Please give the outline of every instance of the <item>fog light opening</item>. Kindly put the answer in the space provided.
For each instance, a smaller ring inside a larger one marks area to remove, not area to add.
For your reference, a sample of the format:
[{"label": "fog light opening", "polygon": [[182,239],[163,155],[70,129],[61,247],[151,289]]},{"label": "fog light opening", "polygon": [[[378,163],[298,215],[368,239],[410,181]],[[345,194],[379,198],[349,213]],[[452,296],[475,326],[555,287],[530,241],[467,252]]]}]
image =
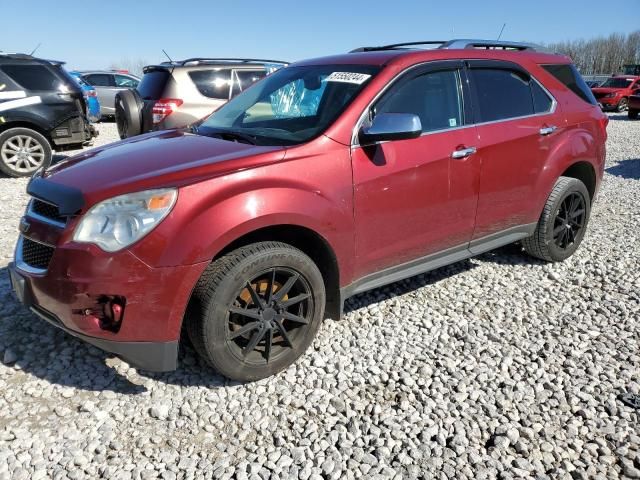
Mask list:
[{"label": "fog light opening", "polygon": [[107,330],[116,333],[119,331],[122,323],[126,301],[124,297],[105,295],[99,298],[98,302],[102,307],[102,315],[100,315],[100,329]]}]

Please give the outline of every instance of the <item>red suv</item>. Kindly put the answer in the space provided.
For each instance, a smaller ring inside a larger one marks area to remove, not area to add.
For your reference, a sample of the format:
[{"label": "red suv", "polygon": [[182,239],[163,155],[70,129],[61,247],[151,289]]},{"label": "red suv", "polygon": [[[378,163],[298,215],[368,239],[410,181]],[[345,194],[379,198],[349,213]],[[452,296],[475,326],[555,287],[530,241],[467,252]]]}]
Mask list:
[{"label": "red suv", "polygon": [[614,76],[608,79],[600,86],[592,89],[593,94],[603,110],[614,110],[620,112],[627,110],[629,106],[629,96],[640,93],[640,76],[623,75],[621,76]]},{"label": "red suv", "polygon": [[562,261],[574,253],[583,239],[593,200],[603,175],[607,119],[568,57],[540,52],[528,44],[457,40],[424,50],[410,44],[363,48],[347,54],[301,62],[281,69],[247,89],[203,121],[187,129],[149,133],[79,155],[34,176],[27,189],[32,198],[22,222],[10,278],[18,297],[36,314],[73,335],[116,354],[142,369],[163,371],[176,368],[179,342],[183,326],[199,354],[222,374],[240,380],[260,379],[287,367],[307,349],[325,316],[337,318],[347,297],[518,241],[530,255],[548,261]]}]

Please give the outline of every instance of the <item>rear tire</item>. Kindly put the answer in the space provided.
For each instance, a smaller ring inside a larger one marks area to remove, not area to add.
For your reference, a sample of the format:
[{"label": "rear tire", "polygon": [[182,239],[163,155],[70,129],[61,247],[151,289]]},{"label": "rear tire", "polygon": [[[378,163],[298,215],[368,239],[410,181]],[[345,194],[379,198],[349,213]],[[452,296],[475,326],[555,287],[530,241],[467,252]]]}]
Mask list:
[{"label": "rear tire", "polygon": [[590,212],[590,196],[584,183],[577,179],[568,177],[560,177],[556,182],[547,200],[533,236],[523,239],[524,250],[531,256],[550,262],[562,261],[571,256],[578,248],[585,234]]},{"label": "rear tire", "polygon": [[46,168],[51,164],[52,156],[52,149],[48,141],[43,135],[36,131],[28,128],[18,127],[20,128],[12,128],[0,133],[0,171],[9,176],[14,177],[22,177],[31,176],[40,168]]},{"label": "rear tire", "polygon": [[252,381],[273,375],[294,363],[312,342],[323,318],[326,294],[322,275],[312,260],[301,251],[287,244],[276,242],[260,242],[236,249],[211,263],[203,273],[194,290],[185,319],[187,331],[195,349],[203,359],[224,376],[235,380]]},{"label": "rear tire", "polygon": [[117,92],[115,99],[115,119],[119,135],[121,139],[132,137],[142,133],[142,125],[141,102],[138,92],[132,89]]},{"label": "rear tire", "polygon": [[639,111],[640,110],[630,109],[628,111],[628,118],[634,120],[638,118]]}]

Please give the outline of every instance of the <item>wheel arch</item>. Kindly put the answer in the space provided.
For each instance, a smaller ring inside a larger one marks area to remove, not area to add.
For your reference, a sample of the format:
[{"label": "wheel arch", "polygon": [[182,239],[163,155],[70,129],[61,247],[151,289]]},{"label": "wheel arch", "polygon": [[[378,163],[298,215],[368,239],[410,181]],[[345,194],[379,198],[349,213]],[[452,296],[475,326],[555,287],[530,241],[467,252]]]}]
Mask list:
[{"label": "wheel arch", "polygon": [[564,172],[559,176],[569,177],[577,179],[584,183],[589,193],[591,202],[593,202],[597,185],[597,179],[594,166],[589,161],[577,161],[564,170]]},{"label": "wheel arch", "polygon": [[264,241],[279,241],[290,245],[300,250],[312,259],[321,272],[325,284],[326,298],[325,316],[335,319],[340,317],[342,310],[342,303],[340,293],[340,271],[337,256],[329,242],[319,233],[307,227],[294,224],[281,224],[262,227],[244,234],[229,243],[219,251],[212,260],[214,261],[229,252],[252,243]]},{"label": "wheel arch", "polygon": [[52,149],[54,148],[53,145],[52,140],[47,130],[41,126],[35,123],[29,121],[23,120],[7,120],[7,121],[0,123],[0,134],[7,130],[14,128],[24,128],[28,129],[33,130],[42,135],[47,141]]}]

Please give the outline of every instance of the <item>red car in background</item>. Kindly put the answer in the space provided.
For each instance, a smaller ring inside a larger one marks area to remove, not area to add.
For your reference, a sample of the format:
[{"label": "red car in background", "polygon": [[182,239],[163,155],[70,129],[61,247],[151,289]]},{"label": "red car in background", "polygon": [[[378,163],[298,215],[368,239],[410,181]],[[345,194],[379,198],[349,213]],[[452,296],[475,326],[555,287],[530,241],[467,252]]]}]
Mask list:
[{"label": "red car in background", "polygon": [[629,97],[628,110],[628,115],[629,119],[637,119],[640,112],[640,89],[637,89],[634,94]]},{"label": "red car in background", "polygon": [[640,76],[621,75],[619,76],[613,76],[605,81],[601,86],[592,88],[593,94],[603,110],[614,110],[620,112],[627,110],[629,106],[629,96],[640,93]]}]

